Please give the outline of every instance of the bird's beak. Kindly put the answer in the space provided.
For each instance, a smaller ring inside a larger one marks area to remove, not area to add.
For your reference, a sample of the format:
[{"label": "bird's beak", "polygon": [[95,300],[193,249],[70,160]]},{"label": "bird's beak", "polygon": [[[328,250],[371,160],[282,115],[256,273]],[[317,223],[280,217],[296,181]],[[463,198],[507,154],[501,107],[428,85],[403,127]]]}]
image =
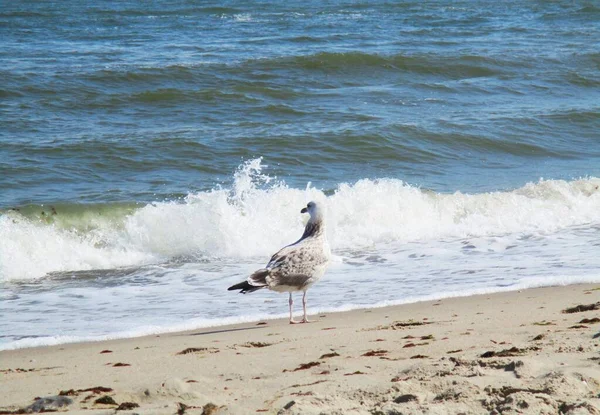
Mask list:
[{"label": "bird's beak", "polygon": [[301,212],[302,213],[307,213],[308,211],[306,207],[302,209]]}]

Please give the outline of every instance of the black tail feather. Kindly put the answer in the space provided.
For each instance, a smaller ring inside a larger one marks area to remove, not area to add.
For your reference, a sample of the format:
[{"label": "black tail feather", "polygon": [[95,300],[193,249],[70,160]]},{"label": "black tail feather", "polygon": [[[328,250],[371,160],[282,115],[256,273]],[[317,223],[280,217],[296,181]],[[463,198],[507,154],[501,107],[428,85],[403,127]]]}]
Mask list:
[{"label": "black tail feather", "polygon": [[234,285],[228,288],[229,291],[236,290],[241,290],[240,293],[244,294],[259,290],[260,289],[265,287],[263,286],[256,286],[250,285],[246,280],[242,282]]}]

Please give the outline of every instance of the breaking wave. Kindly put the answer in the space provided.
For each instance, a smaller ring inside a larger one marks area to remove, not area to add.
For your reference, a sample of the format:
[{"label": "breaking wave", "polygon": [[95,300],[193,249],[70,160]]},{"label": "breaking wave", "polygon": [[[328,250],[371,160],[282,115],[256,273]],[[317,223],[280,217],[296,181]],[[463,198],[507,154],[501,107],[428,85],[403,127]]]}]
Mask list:
[{"label": "breaking wave", "polygon": [[421,189],[394,178],[365,179],[352,183],[341,183],[333,192],[325,192],[308,184],[305,189],[293,188],[263,172],[265,168],[261,158],[247,161],[235,171],[231,188],[216,188],[210,191],[190,194],[181,200],[160,202],[140,206],[132,204],[29,206],[0,211],[0,281],[36,279],[51,273],[139,266],[182,258],[190,261],[214,258],[263,256],[296,239],[304,224],[299,210],[310,199],[325,205],[330,243],[334,251],[370,249],[376,246],[428,240],[451,240],[469,237],[515,234],[548,234],[568,227],[600,224],[600,178],[586,178],[572,181],[542,180],[515,190],[473,194],[460,193],[444,194]]}]

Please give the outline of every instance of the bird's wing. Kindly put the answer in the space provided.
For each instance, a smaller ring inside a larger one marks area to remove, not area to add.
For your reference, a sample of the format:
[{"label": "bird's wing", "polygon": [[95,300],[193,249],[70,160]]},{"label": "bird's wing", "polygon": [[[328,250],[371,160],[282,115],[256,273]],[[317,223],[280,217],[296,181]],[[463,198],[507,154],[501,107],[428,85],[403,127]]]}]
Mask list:
[{"label": "bird's wing", "polygon": [[294,245],[290,245],[281,249],[276,253],[272,256],[269,262],[265,268],[270,269],[276,268],[283,263],[285,263],[289,254],[295,250],[294,248],[298,248]]},{"label": "bird's wing", "polygon": [[266,286],[268,285],[267,280],[268,275],[269,277],[270,270],[266,269],[259,269],[252,274],[248,277],[247,281],[251,286],[262,287]]},{"label": "bird's wing", "polygon": [[301,288],[311,279],[311,275],[299,274],[286,274],[278,272],[271,272],[267,278],[268,285],[272,288],[280,286],[287,286]]},{"label": "bird's wing", "polygon": [[322,247],[312,244],[304,243],[300,243],[285,247],[276,253],[269,262],[266,267],[270,272],[270,274],[278,273],[284,275],[312,275],[316,267],[328,261],[328,258],[322,255]]},{"label": "bird's wing", "polygon": [[247,278],[248,283],[253,286],[259,287],[271,285],[269,282],[273,280],[268,278],[274,273],[282,274],[282,272],[285,274],[289,268],[290,264],[290,259],[289,255],[295,251],[291,245],[283,248],[273,255],[266,267],[256,271]]}]

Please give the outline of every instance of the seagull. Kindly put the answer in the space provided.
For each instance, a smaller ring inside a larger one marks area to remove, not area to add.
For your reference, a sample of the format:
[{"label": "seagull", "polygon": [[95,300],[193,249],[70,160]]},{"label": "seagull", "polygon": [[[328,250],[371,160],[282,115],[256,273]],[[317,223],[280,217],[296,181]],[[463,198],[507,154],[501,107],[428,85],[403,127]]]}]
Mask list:
[{"label": "seagull", "polygon": [[[265,267],[256,271],[244,281],[228,288],[228,290],[239,290],[244,294],[265,288],[278,292],[289,292],[289,302],[290,324],[312,322],[307,318],[306,301],[306,291],[323,276],[329,264],[331,253],[326,236],[324,220],[322,211],[316,203],[311,200],[300,213],[309,213],[310,217],[300,239],[294,243],[283,248],[273,255]],[[303,291],[303,318],[300,322],[293,319],[293,303],[292,292]]]}]

